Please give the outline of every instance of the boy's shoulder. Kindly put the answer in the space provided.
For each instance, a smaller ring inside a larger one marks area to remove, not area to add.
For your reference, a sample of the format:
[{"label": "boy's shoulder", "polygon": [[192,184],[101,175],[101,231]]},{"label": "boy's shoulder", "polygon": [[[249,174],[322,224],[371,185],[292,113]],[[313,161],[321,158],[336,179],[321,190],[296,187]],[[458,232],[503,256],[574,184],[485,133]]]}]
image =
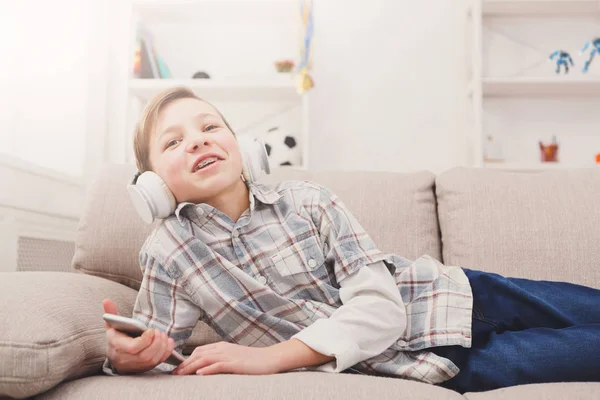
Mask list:
[{"label": "boy's shoulder", "polygon": [[157,260],[162,263],[167,258],[187,239],[190,233],[179,221],[175,215],[172,215],[159,221],[147,236],[140,250],[140,258],[146,258],[151,257]]},{"label": "boy's shoulder", "polygon": [[[169,257],[175,251],[193,234],[186,223],[181,223],[177,216],[173,215],[159,221],[147,236],[140,250],[140,258],[146,260],[149,256],[161,262]],[[308,180],[297,180],[291,179],[268,184],[258,182],[254,184],[255,188],[264,192],[273,191],[285,199],[292,201],[296,204],[313,204],[318,201],[325,194],[331,193],[328,188],[316,182]]]},{"label": "boy's shoulder", "polygon": [[310,180],[300,180],[290,179],[275,183],[265,184],[258,183],[255,187],[262,191],[270,191],[278,194],[283,201],[287,203],[293,203],[297,206],[311,206],[327,204],[337,197],[335,193],[328,187],[323,184]]},{"label": "boy's shoulder", "polygon": [[264,188],[265,187],[275,191],[280,195],[290,194],[295,195],[308,195],[312,196],[320,194],[320,192],[329,190],[324,186],[316,182],[308,180],[299,180],[289,179],[277,183],[265,184],[258,183],[257,186]]}]

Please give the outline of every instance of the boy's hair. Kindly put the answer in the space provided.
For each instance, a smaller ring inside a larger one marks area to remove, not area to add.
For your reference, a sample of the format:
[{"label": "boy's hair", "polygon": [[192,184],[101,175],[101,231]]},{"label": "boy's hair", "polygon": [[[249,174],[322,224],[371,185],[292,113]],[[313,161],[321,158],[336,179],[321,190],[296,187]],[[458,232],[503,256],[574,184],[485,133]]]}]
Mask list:
[{"label": "boy's hair", "polygon": [[218,109],[211,104],[197,96],[192,90],[186,87],[175,87],[163,91],[157,94],[148,101],[140,118],[135,128],[133,143],[136,163],[139,173],[141,173],[152,170],[149,154],[150,152],[150,140],[155,129],[159,114],[167,105],[178,99],[192,98],[206,103],[212,106],[223,120],[227,128],[236,136],[230,126]]}]

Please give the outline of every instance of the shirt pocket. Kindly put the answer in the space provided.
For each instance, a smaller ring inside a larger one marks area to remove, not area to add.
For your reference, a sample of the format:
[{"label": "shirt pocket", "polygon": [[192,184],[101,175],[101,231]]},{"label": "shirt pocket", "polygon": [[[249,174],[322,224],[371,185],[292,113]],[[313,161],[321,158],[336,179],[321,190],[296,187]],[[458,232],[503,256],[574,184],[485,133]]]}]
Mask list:
[{"label": "shirt pocket", "polygon": [[274,266],[281,277],[288,277],[293,275],[311,273],[320,269],[324,263],[324,257],[320,245],[315,237],[311,236],[301,241],[295,243],[283,249],[271,256],[271,260]]},{"label": "shirt pocket", "polygon": [[298,299],[316,301],[329,304],[335,303],[337,289],[332,285],[329,270],[317,237],[308,237],[283,249],[271,256],[271,287],[280,295],[289,299]]}]

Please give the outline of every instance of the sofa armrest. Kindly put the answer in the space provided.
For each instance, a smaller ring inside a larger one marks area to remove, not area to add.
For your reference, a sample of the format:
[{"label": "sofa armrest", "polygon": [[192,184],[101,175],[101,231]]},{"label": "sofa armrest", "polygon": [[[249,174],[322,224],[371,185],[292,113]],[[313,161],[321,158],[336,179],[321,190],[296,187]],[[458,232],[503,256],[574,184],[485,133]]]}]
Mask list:
[{"label": "sofa armrest", "polygon": [[62,381],[100,373],[105,357],[106,339],[102,316],[103,312],[102,299],[110,298],[115,301],[120,314],[130,316],[138,293],[133,289],[106,279],[83,274],[60,272],[37,272],[13,272],[0,274],[0,303],[3,307],[0,311],[0,373],[0,396],[23,398],[48,390]]}]

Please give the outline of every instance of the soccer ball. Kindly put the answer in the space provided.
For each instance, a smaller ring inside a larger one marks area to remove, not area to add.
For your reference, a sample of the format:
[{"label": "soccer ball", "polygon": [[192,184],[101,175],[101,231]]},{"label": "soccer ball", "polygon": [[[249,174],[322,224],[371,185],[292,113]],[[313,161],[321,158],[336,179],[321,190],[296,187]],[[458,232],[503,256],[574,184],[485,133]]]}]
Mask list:
[{"label": "soccer ball", "polygon": [[300,166],[302,163],[302,154],[300,144],[294,134],[284,132],[277,127],[273,127],[269,129],[264,137],[264,141],[268,156],[270,165],[274,167],[285,166]]}]

